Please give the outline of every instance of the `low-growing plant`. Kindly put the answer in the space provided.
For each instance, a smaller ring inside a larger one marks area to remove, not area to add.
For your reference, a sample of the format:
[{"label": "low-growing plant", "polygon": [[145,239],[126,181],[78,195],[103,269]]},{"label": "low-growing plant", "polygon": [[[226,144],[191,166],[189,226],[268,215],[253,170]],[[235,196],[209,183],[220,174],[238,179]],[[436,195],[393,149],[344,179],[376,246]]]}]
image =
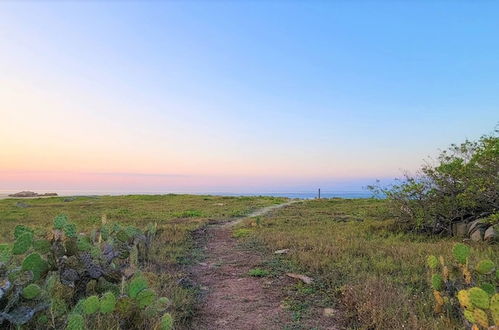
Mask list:
[{"label": "low-growing plant", "polygon": [[258,277],[264,277],[269,275],[270,273],[269,271],[264,269],[258,268],[252,268],[248,273],[249,276]]},{"label": "low-growing plant", "polygon": [[438,258],[432,255],[428,256],[427,261],[431,277],[431,285],[435,302],[435,312],[457,320],[462,319],[466,326],[475,329],[487,329],[491,326],[499,326],[499,295],[496,291],[496,285],[499,280],[498,274],[495,270],[495,263],[487,259],[478,261],[473,268],[470,264],[471,248],[465,244],[459,243],[454,246],[452,253],[455,263],[445,262],[443,257]]},{"label": "low-growing plant", "polygon": [[[151,288],[139,269],[140,264],[148,260],[149,250],[157,231],[157,225],[149,225],[144,232],[133,226],[124,226],[117,223],[107,223],[105,216],[100,228],[95,230],[89,235],[78,234],[75,226],[64,216],[57,216],[54,220],[53,229],[48,231],[35,231],[25,226],[17,226],[14,231],[14,244],[0,244],[0,325],[7,326],[47,327],[73,329],[86,329],[95,328],[105,318],[117,321],[116,326],[133,322],[137,324],[166,324],[165,313],[169,305],[166,298],[158,298],[156,292]],[[114,313],[120,318],[112,318]]]}]

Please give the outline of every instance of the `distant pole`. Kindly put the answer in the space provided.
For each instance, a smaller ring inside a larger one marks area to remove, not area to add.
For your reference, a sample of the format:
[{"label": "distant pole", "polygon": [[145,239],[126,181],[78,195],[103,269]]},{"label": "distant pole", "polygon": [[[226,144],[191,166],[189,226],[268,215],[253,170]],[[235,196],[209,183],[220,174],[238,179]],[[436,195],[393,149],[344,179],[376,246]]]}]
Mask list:
[{"label": "distant pole", "polygon": [[321,197],[321,190],[319,187],[318,192],[318,199],[322,198]]}]

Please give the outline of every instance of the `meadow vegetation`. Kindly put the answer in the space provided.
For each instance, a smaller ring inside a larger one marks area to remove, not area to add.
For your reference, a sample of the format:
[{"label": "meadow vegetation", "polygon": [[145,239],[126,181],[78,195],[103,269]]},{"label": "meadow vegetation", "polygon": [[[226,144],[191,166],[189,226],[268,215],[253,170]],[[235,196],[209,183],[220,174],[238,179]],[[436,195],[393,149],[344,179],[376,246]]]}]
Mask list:
[{"label": "meadow vegetation", "polygon": [[177,330],[187,327],[195,309],[197,289],[187,276],[186,266],[199,260],[201,253],[196,247],[193,236],[195,231],[210,223],[228,220],[235,214],[244,215],[256,209],[282,202],[281,198],[263,197],[228,197],[173,195],[143,196],[133,196],[63,197],[25,200],[13,199],[0,200],[0,218],[2,243],[1,248],[2,294],[0,298],[2,326],[23,328],[116,329],[124,328],[137,329],[149,328],[168,329],[174,326]]},{"label": "meadow vegetation", "polygon": [[[314,317],[313,308],[336,308],[340,316],[338,321],[349,328],[374,329],[463,329],[462,319],[434,312],[435,303],[427,263],[428,255],[442,256],[445,260],[452,260],[452,250],[458,239],[429,236],[425,234],[401,231],[396,219],[390,216],[388,202],[384,200],[368,199],[319,199],[296,203],[260,219],[248,219],[234,232],[243,233],[241,240],[246,246],[261,247],[271,256],[274,250],[290,249],[289,254],[273,255],[263,267],[276,277],[290,271],[303,273],[315,279],[311,285],[299,283],[288,289],[286,305],[295,321],[289,328],[307,328],[307,321]],[[470,243],[473,252],[469,261],[474,264],[479,260],[486,259],[498,264],[499,252],[496,246],[483,243]]]}]

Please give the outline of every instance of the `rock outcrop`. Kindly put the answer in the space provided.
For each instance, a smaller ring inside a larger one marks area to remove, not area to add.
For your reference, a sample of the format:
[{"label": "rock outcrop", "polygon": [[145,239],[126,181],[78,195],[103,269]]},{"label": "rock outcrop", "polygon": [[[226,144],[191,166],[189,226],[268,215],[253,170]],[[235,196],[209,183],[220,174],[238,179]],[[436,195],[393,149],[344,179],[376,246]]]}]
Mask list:
[{"label": "rock outcrop", "polygon": [[20,192],[8,195],[10,197],[18,197],[22,198],[37,197],[41,197],[58,196],[57,193],[50,193],[40,194],[30,191],[22,191]]}]

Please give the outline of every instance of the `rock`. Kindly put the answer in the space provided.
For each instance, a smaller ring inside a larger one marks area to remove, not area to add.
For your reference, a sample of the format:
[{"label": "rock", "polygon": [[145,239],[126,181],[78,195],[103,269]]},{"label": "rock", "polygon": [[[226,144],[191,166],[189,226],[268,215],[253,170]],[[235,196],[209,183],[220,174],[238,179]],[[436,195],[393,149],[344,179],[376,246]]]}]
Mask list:
[{"label": "rock", "polygon": [[289,252],[289,249],[283,249],[281,250],[277,250],[273,253],[276,254],[285,254]]},{"label": "rock", "polygon": [[38,195],[37,193],[29,191],[22,191],[20,192],[8,195],[10,197],[37,197]]},{"label": "rock", "polygon": [[18,202],[14,205],[16,205],[16,207],[25,208],[29,207],[30,205],[27,204],[22,202]]},{"label": "rock", "polygon": [[493,226],[490,226],[490,227],[486,229],[483,239],[486,241],[492,241],[496,240],[497,234],[496,236],[496,232]]},{"label": "rock", "polygon": [[452,224],[452,232],[453,236],[459,237],[463,237],[467,236],[468,232],[468,225],[464,222],[456,222]]},{"label": "rock", "polygon": [[323,313],[324,316],[327,317],[332,317],[336,314],[336,310],[332,308],[324,308]]},{"label": "rock", "polygon": [[477,228],[470,236],[471,240],[476,241],[482,241],[483,239],[482,230],[478,229]]},{"label": "rock", "polygon": [[67,197],[69,198],[66,198],[62,201],[65,202],[70,202],[75,200],[77,198],[71,197]]},{"label": "rock", "polygon": [[36,197],[41,197],[58,196],[57,193],[50,193],[40,194],[30,191],[22,191],[20,192],[8,195],[10,197],[19,197],[23,198]]},{"label": "rock", "polygon": [[313,279],[305,275],[290,273],[286,273],[287,276],[293,278],[298,279],[302,281],[307,284],[311,284],[313,281]]}]

